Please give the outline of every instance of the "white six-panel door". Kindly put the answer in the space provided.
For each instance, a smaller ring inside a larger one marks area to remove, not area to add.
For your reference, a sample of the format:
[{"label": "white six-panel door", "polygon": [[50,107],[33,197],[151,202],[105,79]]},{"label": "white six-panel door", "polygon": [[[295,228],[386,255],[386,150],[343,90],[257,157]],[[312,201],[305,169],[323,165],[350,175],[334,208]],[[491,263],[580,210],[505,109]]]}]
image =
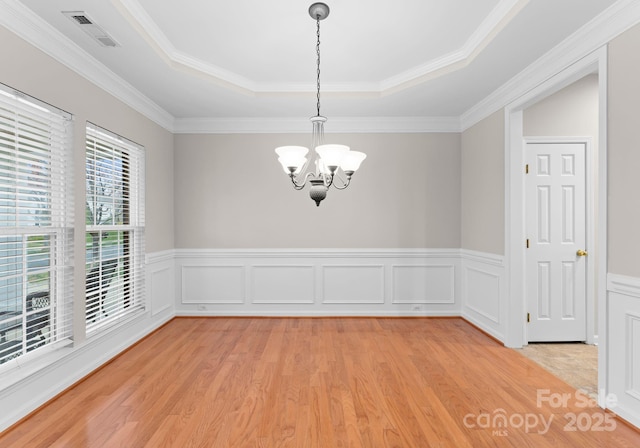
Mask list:
[{"label": "white six-panel door", "polygon": [[525,253],[527,306],[530,319],[527,327],[528,341],[586,341],[586,271],[587,255],[580,251],[586,251],[586,145],[582,143],[527,143],[525,155],[528,172],[526,176],[526,231],[528,248]]}]

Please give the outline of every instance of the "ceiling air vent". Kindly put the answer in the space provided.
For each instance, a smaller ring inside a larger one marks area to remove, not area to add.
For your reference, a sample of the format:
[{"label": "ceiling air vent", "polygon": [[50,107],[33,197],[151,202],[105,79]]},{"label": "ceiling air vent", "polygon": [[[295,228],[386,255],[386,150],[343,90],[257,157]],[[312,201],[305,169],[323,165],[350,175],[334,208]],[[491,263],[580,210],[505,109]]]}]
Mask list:
[{"label": "ceiling air vent", "polygon": [[104,30],[98,25],[83,11],[63,11],[62,13],[77,25],[94,40],[104,47],[119,47],[120,45]]},{"label": "ceiling air vent", "polygon": [[70,17],[73,19],[79,24],[82,25],[88,25],[92,24],[91,20],[86,17],[88,16],[80,14],[75,14]]}]

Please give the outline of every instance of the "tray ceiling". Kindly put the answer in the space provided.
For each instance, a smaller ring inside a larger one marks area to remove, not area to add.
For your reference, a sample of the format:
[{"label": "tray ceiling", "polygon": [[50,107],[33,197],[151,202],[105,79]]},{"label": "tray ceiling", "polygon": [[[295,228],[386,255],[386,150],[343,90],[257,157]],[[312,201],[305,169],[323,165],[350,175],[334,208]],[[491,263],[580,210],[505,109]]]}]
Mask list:
[{"label": "tray ceiling", "polygon": [[[315,113],[315,53],[316,25],[306,12],[310,4],[294,0],[271,2],[251,0],[221,2],[200,0],[165,1],[153,0],[16,0],[57,31],[61,39],[68,40],[176,119],[309,117]],[[615,0],[393,0],[327,2],[332,12],[321,24],[322,114],[331,117],[458,117],[613,4]],[[62,12],[82,11],[119,46],[110,48],[95,41]]]}]

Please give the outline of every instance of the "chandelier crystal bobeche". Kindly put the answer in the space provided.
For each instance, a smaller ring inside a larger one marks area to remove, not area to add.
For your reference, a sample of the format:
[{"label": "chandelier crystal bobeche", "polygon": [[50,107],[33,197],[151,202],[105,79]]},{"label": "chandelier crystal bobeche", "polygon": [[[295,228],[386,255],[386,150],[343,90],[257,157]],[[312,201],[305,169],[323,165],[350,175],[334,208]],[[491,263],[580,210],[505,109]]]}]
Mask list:
[{"label": "chandelier crystal bobeche", "polygon": [[274,149],[285,172],[289,176],[296,190],[302,190],[307,183],[311,183],[310,196],[315,202],[318,207],[326,195],[329,187],[333,185],[337,189],[341,190],[347,188],[350,183],[352,176],[366,157],[364,153],[350,150],[348,146],[337,144],[324,144],[324,124],[327,120],[326,117],[320,115],[320,21],[325,19],[329,14],[329,7],[323,3],[313,3],[309,9],[309,14],[317,23],[317,41],[316,45],[317,63],[317,115],[310,118],[312,125],[312,150],[308,157],[309,149],[301,146],[284,146]]}]

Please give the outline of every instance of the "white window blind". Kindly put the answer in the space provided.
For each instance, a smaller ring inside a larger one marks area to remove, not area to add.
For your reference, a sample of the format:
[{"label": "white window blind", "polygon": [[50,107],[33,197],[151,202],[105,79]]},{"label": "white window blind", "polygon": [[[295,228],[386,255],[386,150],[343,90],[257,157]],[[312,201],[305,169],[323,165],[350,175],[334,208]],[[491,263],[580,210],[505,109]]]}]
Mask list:
[{"label": "white window blind", "polygon": [[52,346],[71,342],[73,308],[73,188],[71,150],[71,115],[0,84],[0,365],[8,366],[13,358],[37,356]]},{"label": "white window blind", "polygon": [[113,325],[144,309],[144,164],[144,149],[136,144],[89,123],[86,130],[86,316],[87,334]]}]

